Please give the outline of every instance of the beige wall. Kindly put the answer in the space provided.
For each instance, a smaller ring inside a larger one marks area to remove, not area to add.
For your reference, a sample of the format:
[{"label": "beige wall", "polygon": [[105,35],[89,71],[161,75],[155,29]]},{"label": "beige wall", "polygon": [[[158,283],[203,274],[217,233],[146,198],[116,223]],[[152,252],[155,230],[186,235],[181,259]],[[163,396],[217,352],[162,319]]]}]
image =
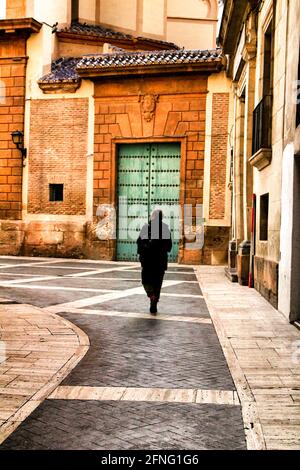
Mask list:
[{"label": "beige wall", "polygon": [[213,49],[216,45],[216,27],[214,23],[200,22],[196,22],[185,20],[178,20],[168,19],[167,26],[167,40],[175,43],[181,47],[184,47],[188,49]]},{"label": "beige wall", "polygon": [[300,3],[297,2],[296,8],[290,9],[289,13],[286,52],[287,52],[286,61],[287,66],[286,73],[285,91],[284,132],[284,145],[282,165],[281,221],[280,247],[279,282],[279,310],[289,319],[291,312],[294,320],[295,310],[298,310],[298,320],[299,318],[299,296],[294,292],[299,290],[299,268],[300,264],[299,257],[299,238],[295,238],[299,232],[299,220],[300,216],[299,201],[295,198],[294,187],[297,176],[295,164],[296,160],[299,159],[300,147],[300,125],[296,130],[295,126],[296,118],[296,105],[295,101],[296,89],[295,84],[298,78],[300,15]]},{"label": "beige wall", "polygon": [[137,18],[136,19],[137,11],[137,0],[101,0],[100,7],[100,22],[108,25],[112,25],[117,27],[126,29],[134,31],[136,30]]},{"label": "beige wall", "polygon": [[[269,238],[267,242],[263,242],[259,241],[259,227],[257,227],[257,255],[272,261],[279,262],[280,258],[280,235],[281,213],[281,175],[283,147],[284,100],[285,69],[286,49],[285,42],[287,11],[287,2],[284,0],[278,0],[277,5],[276,23],[275,27],[274,84],[273,111],[272,161],[270,165],[261,171],[254,168],[254,192],[257,196],[258,200],[258,216],[257,220],[259,221],[259,199],[261,195],[269,193]],[[272,2],[269,0],[264,4],[259,18],[258,31],[258,45],[256,79],[256,88],[255,105],[258,104],[262,97],[263,53],[264,42],[263,37],[266,26],[269,21],[272,10]]]},{"label": "beige wall", "polygon": [[[217,21],[218,13],[217,0],[90,0],[80,0],[79,5],[79,20],[82,22],[95,23],[99,22],[125,32],[170,41],[188,49],[211,49],[216,47]],[[71,17],[71,0],[52,0],[47,2],[40,0],[0,0],[0,18],[6,15],[13,17],[32,17],[39,21],[52,25],[57,22],[61,25],[69,24]]]},{"label": "beige wall", "polygon": [[210,1],[202,0],[185,0],[187,1],[179,0],[168,0],[168,7],[167,11],[168,17],[197,18],[195,19],[202,18],[206,18],[210,17],[211,13],[215,13],[213,6],[214,6],[215,0]]},{"label": "beige wall", "polygon": [[147,34],[147,33],[159,35],[164,36],[165,34],[165,0],[143,0],[143,29],[142,27],[143,34]]},{"label": "beige wall", "polygon": [[80,2],[79,3],[79,20],[82,22],[95,23],[96,5],[96,0],[85,0]]},{"label": "beige wall", "polygon": [[5,19],[6,17],[6,0],[0,0],[0,19]]},{"label": "beige wall", "polygon": [[26,5],[26,17],[32,17],[41,22],[45,22],[51,25],[57,22],[60,24],[67,24],[69,17],[69,0],[53,0],[45,2],[40,0],[27,0]]},{"label": "beige wall", "polygon": [[167,40],[175,43],[182,47],[193,49],[211,49],[216,47],[216,34],[218,11],[216,0],[189,0],[185,1],[179,0],[168,0],[167,15]]}]

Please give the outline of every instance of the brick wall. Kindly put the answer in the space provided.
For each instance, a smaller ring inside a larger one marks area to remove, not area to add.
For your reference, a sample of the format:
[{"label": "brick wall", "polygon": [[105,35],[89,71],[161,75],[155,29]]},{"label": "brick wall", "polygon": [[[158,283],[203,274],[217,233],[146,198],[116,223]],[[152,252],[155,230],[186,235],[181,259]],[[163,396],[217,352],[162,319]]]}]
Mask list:
[{"label": "brick wall", "polygon": [[[29,172],[29,187],[28,212],[33,213],[75,215],[85,215],[86,201],[86,178],[88,131],[88,99],[54,99],[50,100],[35,100],[31,102],[30,139]],[[49,202],[49,184],[64,184],[64,202]]]},{"label": "brick wall", "polygon": [[[106,98],[102,96],[109,92],[110,86],[104,91],[103,85],[96,89],[96,96],[103,95],[96,99],[94,169],[94,201],[95,211],[99,204],[111,202],[115,181],[113,158],[112,153],[113,149],[112,140],[116,138],[131,139],[138,142],[142,139],[148,140],[154,137],[171,138],[186,137],[187,141],[186,164],[185,174],[180,176],[185,182],[185,203],[194,205],[203,203],[204,156],[205,134],[206,92],[206,79],[200,77],[196,88],[195,82],[179,80],[176,87],[176,78],[173,82],[161,79],[148,83],[150,92],[159,94],[155,114],[149,123],[144,119],[142,106],[138,92],[136,95],[111,98]],[[136,88],[128,79],[127,95],[134,89],[147,94],[148,89],[143,90],[143,85],[138,80],[134,81]],[[172,88],[177,90],[177,94],[172,94]],[[186,93],[186,90],[195,91],[194,93]]]},{"label": "brick wall", "polygon": [[[95,137],[94,160],[94,215],[99,204],[111,203],[115,202],[116,187],[117,157],[114,153],[115,143],[130,139],[130,143],[155,140],[161,141],[182,138],[185,144],[182,150],[182,159],[181,186],[184,190],[181,203],[192,204],[194,218],[196,213],[196,204],[203,204],[205,128],[207,79],[204,75],[190,78],[184,77],[135,79],[97,84],[95,88]],[[158,97],[154,114],[151,120],[145,119],[141,97],[149,94]],[[107,258],[114,256],[112,243],[108,250],[106,241],[101,244]],[[181,258],[185,262],[199,262],[199,253],[190,250],[191,259]]]},{"label": "brick wall", "polygon": [[210,212],[209,210],[210,219],[223,219],[225,215],[226,177],[228,150],[228,126],[229,104],[229,93],[214,93],[213,98],[212,136],[211,153],[210,180]]},{"label": "brick wall", "polygon": [[26,40],[22,38],[17,38],[12,36],[10,41],[2,39],[0,41],[0,151],[0,219],[20,219],[22,206],[22,158],[19,150],[17,150],[11,139],[11,133],[16,130],[23,131],[24,125],[24,108],[25,86],[26,60],[24,57],[26,54]]}]

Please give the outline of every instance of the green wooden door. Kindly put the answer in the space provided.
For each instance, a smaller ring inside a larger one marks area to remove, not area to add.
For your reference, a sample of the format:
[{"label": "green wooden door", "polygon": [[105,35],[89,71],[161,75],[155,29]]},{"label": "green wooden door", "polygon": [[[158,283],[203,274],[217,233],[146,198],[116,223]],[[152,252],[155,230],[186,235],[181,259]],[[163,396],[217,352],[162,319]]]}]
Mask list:
[{"label": "green wooden door", "polygon": [[164,222],[168,224],[172,234],[173,248],[169,257],[170,261],[177,261],[179,240],[179,201],[180,179],[180,144],[174,143],[161,143],[157,144],[142,144],[120,145],[118,155],[118,196],[119,200],[118,215],[118,221],[117,260],[134,261],[138,260],[136,249],[136,240],[143,225],[148,221],[153,209],[162,208],[164,215]]}]

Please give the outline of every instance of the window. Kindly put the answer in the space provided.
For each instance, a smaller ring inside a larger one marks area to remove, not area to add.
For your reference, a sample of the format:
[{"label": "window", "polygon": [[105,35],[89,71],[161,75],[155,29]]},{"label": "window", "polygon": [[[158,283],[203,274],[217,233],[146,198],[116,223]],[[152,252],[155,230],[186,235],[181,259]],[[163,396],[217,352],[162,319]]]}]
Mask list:
[{"label": "window", "polygon": [[49,187],[49,198],[50,202],[61,202],[63,201],[63,197],[64,185],[62,184],[50,184]]},{"label": "window", "polygon": [[264,40],[264,53],[263,76],[263,96],[270,95],[273,93],[273,33],[272,35],[273,29],[273,22],[272,20],[269,26],[265,33]]},{"label": "window", "polygon": [[273,98],[273,61],[274,53],[273,49],[274,45],[273,34],[273,22],[272,20],[265,33],[264,38],[263,65],[263,77],[262,98],[253,113],[253,120],[252,155],[255,155],[260,149],[271,149],[272,145],[272,120]]},{"label": "window", "polygon": [[269,194],[265,194],[260,197],[260,241],[267,241],[268,239],[268,227],[269,207]]},{"label": "window", "polygon": [[78,22],[79,18],[79,0],[72,0],[72,13],[71,11],[72,17],[72,22]]}]

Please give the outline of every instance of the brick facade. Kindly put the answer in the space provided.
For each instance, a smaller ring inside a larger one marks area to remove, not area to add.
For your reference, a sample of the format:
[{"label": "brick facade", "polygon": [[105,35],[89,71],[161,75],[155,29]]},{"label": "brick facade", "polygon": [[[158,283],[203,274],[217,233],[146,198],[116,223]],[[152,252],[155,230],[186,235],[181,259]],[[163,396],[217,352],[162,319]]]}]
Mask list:
[{"label": "brick facade", "polygon": [[[50,100],[32,100],[31,105],[30,136],[29,175],[29,187],[28,212],[34,214],[53,214],[76,215],[85,215],[86,209],[86,179],[87,157],[88,127],[88,99],[54,99]],[[64,202],[49,202],[49,184],[64,184]]]},{"label": "brick facade", "polygon": [[214,93],[213,98],[212,136],[211,153],[210,178],[210,219],[223,219],[225,215],[225,203],[226,199],[225,195],[226,187],[226,181],[228,150],[228,125],[229,103],[229,93]]},{"label": "brick facade", "polygon": [[[95,213],[99,204],[115,203],[116,187],[117,155],[116,144],[123,142],[132,143],[158,141],[177,141],[181,139],[182,144],[181,185],[181,204],[192,204],[195,212],[196,204],[203,204],[203,198],[205,127],[207,82],[206,76],[196,76],[189,78],[178,77],[138,79],[127,79],[125,83],[119,80],[112,82],[102,82],[95,85],[95,94],[96,100],[94,166],[94,207]],[[153,118],[149,121],[144,117],[141,97],[149,94],[157,96],[156,108]],[[114,258],[114,243],[101,242],[108,258]],[[194,257],[195,253],[189,255]]]},{"label": "brick facade", "polygon": [[11,139],[11,133],[16,130],[23,131],[24,127],[25,80],[26,66],[26,38],[21,38],[11,37],[11,39],[1,39],[0,44],[0,96],[0,205],[0,219],[21,219],[22,199],[22,160],[20,151],[17,150]]}]

